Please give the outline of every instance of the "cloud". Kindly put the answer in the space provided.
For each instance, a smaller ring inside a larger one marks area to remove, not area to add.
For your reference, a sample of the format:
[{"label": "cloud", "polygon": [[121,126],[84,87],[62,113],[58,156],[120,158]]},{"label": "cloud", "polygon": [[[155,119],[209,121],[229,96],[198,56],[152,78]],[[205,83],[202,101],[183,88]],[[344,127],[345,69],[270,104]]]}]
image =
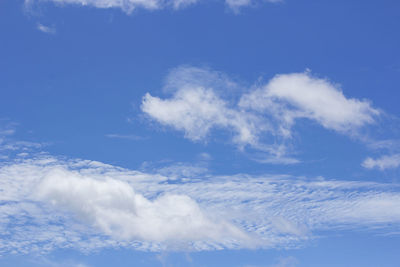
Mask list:
[{"label": "cloud", "polygon": [[272,267],[294,267],[298,265],[298,260],[296,258],[289,256],[290,257],[281,258],[278,263],[271,266]]},{"label": "cloud", "polygon": [[[287,257],[279,258],[279,259],[276,264],[274,264],[266,266],[267,267],[293,267],[297,266],[299,262],[298,261],[297,259],[291,256],[289,256]],[[247,265],[243,267],[263,267],[261,266]]]},{"label": "cloud", "polygon": [[283,134],[290,135],[290,128],[296,119],[305,118],[316,121],[325,128],[337,131],[343,133],[352,134],[356,133],[359,128],[375,122],[375,118],[380,115],[380,111],[372,107],[369,101],[345,97],[339,86],[335,85],[324,79],[316,78],[307,73],[297,73],[277,75],[267,84],[261,88],[243,96],[240,103],[241,107],[252,109],[262,113],[269,113],[284,123],[280,126]]},{"label": "cloud", "polygon": [[230,8],[236,13],[238,13],[239,12],[241,8],[245,7],[254,6],[262,2],[277,3],[283,2],[283,0],[266,0],[262,1],[256,0],[225,0],[226,5]]},{"label": "cloud", "polygon": [[84,263],[73,261],[75,260],[59,260],[61,259],[54,260],[50,258],[47,258],[46,255],[40,255],[38,256],[37,256],[31,260],[30,261],[32,266],[52,267],[90,267],[90,266]]},{"label": "cloud", "polygon": [[16,140],[12,137],[17,133],[15,128],[16,124],[12,123],[8,123],[8,124],[4,126],[0,125],[0,161],[5,160],[14,155],[21,156],[27,156],[29,152],[35,151],[41,148],[47,144],[35,143],[37,142],[23,141]]},{"label": "cloud", "polygon": [[[206,2],[203,0],[122,0],[124,1],[118,0],[25,0],[25,5],[29,7],[36,2],[53,2],[59,5],[73,4],[83,6],[90,6],[98,8],[118,8],[129,14],[134,10],[138,8],[150,10],[157,10],[167,8],[180,9],[195,4],[199,2]],[[235,11],[242,7],[255,5],[254,4],[260,1],[249,0],[224,0],[225,4],[230,8]],[[268,0],[263,2],[268,2],[272,3],[281,2],[278,0]]]},{"label": "cloud", "polygon": [[394,154],[392,155],[386,155],[379,158],[375,159],[369,157],[365,159],[362,165],[364,168],[372,169],[376,168],[381,170],[390,169],[396,168],[400,166],[400,154]]},{"label": "cloud", "polygon": [[53,27],[49,27],[39,23],[37,26],[37,29],[42,32],[49,34],[55,34],[56,32],[55,28]]},{"label": "cloud", "polygon": [[229,107],[228,103],[220,98],[212,89],[199,87],[183,87],[176,92],[171,99],[164,100],[160,98],[151,96],[148,92],[144,97],[141,108],[146,114],[160,123],[185,132],[185,137],[195,141],[204,140],[212,128],[227,128],[232,130],[233,134],[233,142],[242,146],[248,144],[253,145],[257,145],[257,134],[259,130],[263,128],[263,124],[258,124],[258,118],[247,113],[243,113],[239,111]]},{"label": "cloud", "polygon": [[168,7],[175,9],[179,9],[198,2],[198,0],[123,0],[125,1],[117,0],[25,0],[25,5],[30,6],[36,2],[53,2],[59,5],[65,5],[70,4],[84,6],[92,6],[92,7],[105,9],[110,8],[118,8],[126,13],[130,14],[134,10],[138,8],[150,10],[155,10],[162,9]]},{"label": "cloud", "polygon": [[238,8],[251,5],[253,1],[251,0],[226,0],[226,4],[233,9],[238,9]]},{"label": "cloud", "polygon": [[300,246],[323,231],[325,236],[331,231],[345,230],[379,232],[398,232],[400,227],[400,185],[345,181],[323,180],[308,180],[287,176],[267,176],[253,177],[249,175],[223,176],[207,176],[200,179],[187,179],[179,183],[165,175],[145,173],[87,160],[64,160],[47,156],[40,156],[32,159],[20,159],[0,164],[0,254],[37,252],[44,253],[59,248],[70,248],[86,251],[104,248],[121,247],[143,250],[159,251],[168,250],[204,250],[228,248],[287,248]]},{"label": "cloud", "polygon": [[208,173],[208,169],[203,165],[205,164],[200,164],[194,165],[196,164],[180,163],[176,163],[171,165],[163,167],[162,167],[156,170],[154,170],[155,172],[165,176],[169,177],[169,179],[175,179],[190,178],[192,179],[198,177],[202,177],[205,175],[204,174]]},{"label": "cloud", "polygon": [[133,240],[157,242],[171,242],[180,243],[196,241],[221,241],[227,237],[239,240],[246,238],[246,235],[232,225],[223,221],[216,223],[206,216],[195,201],[186,195],[166,193],[152,200],[147,199],[143,195],[136,193],[128,183],[113,179],[104,179],[100,180],[59,168],[55,168],[50,171],[38,185],[34,198],[49,203],[57,209],[63,209],[71,212],[84,222],[97,228],[103,233],[119,240]]},{"label": "cloud", "polygon": [[376,140],[368,140],[367,138],[366,142],[368,147],[374,150],[383,150],[381,149],[388,150],[399,150],[400,146],[400,140],[396,139],[392,139]]},{"label": "cloud", "polygon": [[[171,72],[167,77],[163,89],[171,97],[163,99],[147,93],[143,98],[141,109],[149,117],[163,125],[168,126],[185,133],[185,137],[193,141],[205,141],[212,131],[221,129],[232,133],[232,142],[242,149],[250,147],[270,154],[258,160],[259,162],[292,164],[300,161],[289,156],[287,143],[292,135],[292,129],[298,119],[308,119],[316,122],[324,128],[355,137],[360,134],[360,129],[375,122],[380,113],[368,101],[345,97],[340,88],[327,80],[313,77],[309,72],[277,75],[266,84],[247,89],[230,79],[227,75],[207,69],[188,67],[179,67]],[[248,91],[240,96],[236,95],[241,91]]]},{"label": "cloud", "polygon": [[185,137],[194,141],[198,141],[205,140],[212,129],[229,129],[233,134],[233,142],[241,147],[248,145],[254,146],[258,146],[258,137],[259,131],[264,130],[268,127],[267,123],[260,121],[260,118],[250,113],[239,111],[236,106],[228,101],[220,97],[217,91],[219,90],[229,94],[229,90],[236,91],[238,86],[225,75],[211,70],[192,67],[179,67],[171,72],[168,76],[163,90],[173,94],[170,99],[163,99],[153,96],[148,93],[144,96],[141,107],[142,111],[152,118],[160,123],[185,132]]},{"label": "cloud", "polygon": [[145,137],[135,135],[131,135],[115,134],[106,134],[105,136],[109,138],[118,139],[123,139],[127,140],[138,141],[144,140],[147,138]]}]

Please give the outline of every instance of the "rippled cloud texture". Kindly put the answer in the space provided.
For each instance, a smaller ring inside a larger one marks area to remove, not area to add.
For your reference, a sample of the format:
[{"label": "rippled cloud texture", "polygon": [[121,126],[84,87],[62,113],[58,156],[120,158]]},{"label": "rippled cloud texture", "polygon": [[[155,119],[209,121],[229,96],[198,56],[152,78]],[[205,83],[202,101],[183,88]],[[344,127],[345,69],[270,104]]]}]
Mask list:
[{"label": "rippled cloud texture", "polygon": [[319,231],[354,229],[376,231],[398,230],[400,223],[400,191],[398,186],[377,183],[327,180],[323,179],[304,179],[282,175],[253,177],[248,175],[226,176],[207,176],[196,179],[187,178],[177,183],[175,177],[171,181],[168,176],[129,170],[89,160],[66,160],[43,155],[28,159],[21,159],[2,164],[0,168],[0,236],[0,254],[12,252],[26,253],[38,251],[44,252],[59,248],[72,248],[84,251],[112,247],[125,247],[149,251],[176,250],[211,250],[225,248],[286,248],[299,246],[318,235]]}]

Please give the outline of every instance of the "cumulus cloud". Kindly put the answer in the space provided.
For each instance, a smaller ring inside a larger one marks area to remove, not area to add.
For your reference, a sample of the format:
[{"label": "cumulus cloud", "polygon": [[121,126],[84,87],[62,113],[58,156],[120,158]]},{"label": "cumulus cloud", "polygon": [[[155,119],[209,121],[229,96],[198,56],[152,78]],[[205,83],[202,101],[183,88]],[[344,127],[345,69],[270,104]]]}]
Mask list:
[{"label": "cumulus cloud", "polygon": [[172,71],[168,76],[164,87],[164,91],[172,94],[171,99],[163,99],[153,96],[148,93],[144,96],[141,107],[142,111],[160,123],[185,132],[185,137],[195,141],[205,140],[212,129],[218,128],[225,129],[229,129],[233,134],[233,142],[242,147],[246,145],[258,146],[258,135],[260,131],[267,130],[268,124],[252,114],[238,110],[236,106],[220,96],[219,93],[229,94],[229,91],[237,90],[238,85],[232,81],[224,74],[206,69],[191,67],[181,67]]},{"label": "cumulus cloud", "polygon": [[[346,97],[338,86],[325,79],[315,78],[309,72],[277,75],[266,84],[248,89],[243,88],[223,74],[212,70],[190,67],[181,67],[172,71],[167,78],[163,91],[172,95],[168,98],[163,99],[147,93],[143,98],[141,109],[150,117],[163,125],[169,126],[185,133],[185,137],[194,141],[206,140],[211,131],[221,129],[234,133],[232,141],[242,149],[247,146],[269,153],[273,157],[264,157],[260,162],[292,164],[299,161],[288,156],[287,149],[285,142],[291,138],[292,128],[298,119],[308,119],[316,122],[323,127],[344,134],[355,136],[359,133],[361,128],[374,123],[380,112],[367,101]],[[239,90],[247,90],[245,94],[237,96]]]},{"label": "cumulus cloud", "polygon": [[64,209],[73,213],[80,219],[97,228],[102,232],[119,240],[134,240],[158,242],[165,242],[220,241],[227,237],[239,240],[246,238],[246,235],[230,224],[223,221],[216,223],[206,216],[194,200],[185,195],[177,194],[164,194],[153,200],[146,199],[143,195],[136,193],[128,183],[113,179],[98,180],[63,169],[52,169],[38,185],[35,191],[35,198],[50,203],[57,208]]},{"label": "cumulus cloud", "polygon": [[374,168],[382,170],[396,168],[400,166],[400,154],[395,154],[393,155],[386,155],[376,159],[370,158],[371,157],[366,158],[362,164],[363,167],[370,169],[374,169]]},{"label": "cumulus cloud", "polygon": [[86,251],[111,247],[124,247],[143,250],[203,250],[227,248],[285,248],[300,246],[320,231],[339,230],[368,230],[374,233],[391,231],[396,232],[400,226],[400,186],[394,185],[362,182],[296,179],[288,176],[270,176],[252,177],[248,175],[203,177],[203,179],[186,180],[178,183],[166,176],[135,171],[86,160],[65,160],[42,156],[38,158],[19,160],[0,165],[0,236],[0,254],[13,252],[28,253],[37,251],[46,252],[58,248],[72,248]]},{"label": "cumulus cloud", "polygon": [[162,124],[174,127],[178,130],[184,131],[186,137],[192,140],[197,141],[205,139],[212,128],[226,128],[231,129],[234,133],[233,141],[239,145],[244,145],[248,144],[253,145],[257,145],[257,135],[258,131],[267,126],[259,123],[258,118],[247,113],[244,113],[229,107],[228,103],[220,98],[212,89],[199,87],[192,88],[190,87],[185,87],[178,90],[171,99],[163,99],[151,96],[148,92],[144,97],[142,104],[142,111]]},{"label": "cumulus cloud", "polygon": [[335,85],[325,79],[316,78],[307,73],[297,73],[277,75],[263,87],[243,96],[239,106],[262,112],[270,113],[284,123],[281,127],[283,133],[289,134],[291,125],[293,125],[295,119],[301,118],[305,118],[313,120],[317,122],[325,128],[344,133],[353,133],[361,127],[375,122],[375,118],[380,114],[379,110],[372,107],[369,101],[345,97],[339,86]]},{"label": "cumulus cloud", "polygon": [[[122,0],[124,1],[118,0],[25,0],[25,5],[27,6],[31,5],[35,2],[53,2],[57,4],[63,5],[68,4],[72,4],[84,6],[90,6],[98,8],[118,8],[129,14],[134,10],[138,8],[153,10],[161,9],[171,7],[174,9],[178,9],[186,7],[195,4],[199,2],[204,2],[204,0]],[[261,2],[263,1],[245,0],[224,0],[225,4],[234,11],[238,11],[239,8],[247,6],[251,6],[257,2]],[[274,3],[276,2],[280,2],[280,0],[267,0],[266,2]]]}]

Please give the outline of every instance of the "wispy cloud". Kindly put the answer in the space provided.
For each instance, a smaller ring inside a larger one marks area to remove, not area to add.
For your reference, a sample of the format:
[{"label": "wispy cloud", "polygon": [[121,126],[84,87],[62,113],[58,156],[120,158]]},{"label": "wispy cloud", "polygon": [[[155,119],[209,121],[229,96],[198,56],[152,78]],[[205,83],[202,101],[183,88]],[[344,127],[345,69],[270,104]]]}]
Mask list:
[{"label": "wispy cloud", "polygon": [[279,258],[278,262],[272,265],[265,266],[267,265],[259,266],[249,265],[243,266],[246,267],[294,267],[298,265],[298,260],[295,258],[291,256],[287,257]]},{"label": "wispy cloud", "polygon": [[374,169],[374,168],[382,170],[396,168],[400,166],[400,154],[394,154],[392,155],[386,155],[376,159],[370,158],[371,157],[366,158],[362,164],[363,167],[370,169]]},{"label": "wispy cloud", "polygon": [[56,33],[56,29],[53,27],[46,26],[42,24],[39,23],[37,26],[37,29],[42,32],[49,34],[54,34]]},{"label": "wispy cloud", "polygon": [[[167,8],[180,9],[197,3],[206,2],[203,0],[128,0],[124,1],[116,0],[101,0],[103,1],[95,0],[47,0],[59,5],[63,5],[72,4],[82,6],[90,6],[98,8],[118,8],[129,14],[133,12],[135,9],[139,9],[156,10]],[[241,7],[252,6],[257,3],[268,2],[273,3],[282,2],[279,0],[266,0],[262,1],[256,0],[220,0],[220,2],[223,2],[236,13]],[[29,7],[40,0],[25,0],[25,5]]]},{"label": "wispy cloud", "polygon": [[242,8],[247,7],[253,7],[263,2],[276,3],[280,3],[285,1],[282,0],[225,0],[226,5],[232,10],[236,13],[239,13]]},{"label": "wispy cloud", "polygon": [[29,152],[36,151],[46,145],[44,144],[29,141],[25,141],[15,140],[14,136],[16,132],[15,125],[17,124],[10,123],[5,126],[0,127],[0,160],[4,160],[10,158],[8,157],[12,155],[27,156]]},{"label": "wispy cloud", "polygon": [[147,139],[146,137],[134,135],[128,134],[129,135],[119,134],[106,134],[105,136],[109,138],[118,139],[122,139],[135,141],[139,141]]},{"label": "wispy cloud", "polygon": [[0,254],[16,251],[22,253],[32,252],[38,249],[44,252],[57,248],[67,247],[88,251],[105,247],[128,247],[144,250],[202,250],[226,248],[261,247],[267,248],[290,247],[301,245],[321,230],[368,230],[379,233],[379,229],[398,233],[400,225],[400,186],[391,184],[324,180],[307,180],[286,176],[270,176],[252,177],[248,175],[226,176],[209,176],[177,183],[166,175],[144,173],[86,160],[64,160],[42,156],[34,159],[20,159],[0,165],[0,235],[4,236],[0,241]]},{"label": "wispy cloud", "polygon": [[54,260],[49,258],[44,255],[38,255],[32,260],[31,261],[32,265],[36,266],[49,267],[90,267],[90,266],[84,263],[78,262],[71,260],[59,260],[61,259]]}]

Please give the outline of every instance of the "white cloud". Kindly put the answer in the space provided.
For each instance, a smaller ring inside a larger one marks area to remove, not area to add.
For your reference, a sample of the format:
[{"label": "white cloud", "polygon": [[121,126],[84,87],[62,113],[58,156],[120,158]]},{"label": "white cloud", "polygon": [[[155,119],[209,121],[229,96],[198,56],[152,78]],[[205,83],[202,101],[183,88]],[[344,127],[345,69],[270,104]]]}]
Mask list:
[{"label": "white cloud", "polygon": [[172,94],[171,98],[165,100],[158,97],[152,96],[148,93],[144,96],[141,107],[142,111],[158,122],[164,125],[170,126],[178,130],[185,132],[185,137],[194,141],[206,140],[210,132],[214,129],[226,129],[233,133],[233,142],[242,148],[247,145],[260,148],[258,137],[260,131],[267,131],[268,123],[261,120],[261,118],[250,113],[239,110],[235,105],[222,98],[218,93],[228,95],[237,90],[239,86],[225,75],[219,72],[213,71],[206,69],[191,67],[180,67],[175,69],[167,76],[164,91]]},{"label": "white cloud", "polygon": [[214,130],[221,129],[233,132],[233,142],[242,149],[247,146],[270,153],[257,161],[262,162],[292,164],[300,161],[289,156],[287,142],[292,137],[292,129],[297,119],[308,119],[316,122],[325,128],[344,134],[355,136],[359,135],[361,128],[374,123],[376,118],[380,115],[380,111],[372,107],[368,101],[345,97],[339,87],[324,79],[315,78],[308,73],[298,73],[277,75],[265,85],[248,89],[249,92],[237,97],[238,91],[246,90],[222,73],[205,69],[190,67],[181,67],[172,71],[167,77],[164,91],[173,95],[165,99],[153,96],[148,93],[144,96],[141,108],[150,117],[163,125],[170,126],[185,133],[185,137],[195,141],[207,140],[208,135]]},{"label": "white cloud", "polygon": [[228,107],[227,103],[221,99],[211,90],[203,88],[189,88],[178,91],[171,100],[165,100],[146,94],[143,100],[142,106],[142,110],[160,123],[172,126],[177,129],[184,131],[187,138],[197,141],[205,138],[212,128],[231,128],[234,132],[234,142],[238,144],[257,144],[256,133],[258,129],[256,128],[257,118],[245,113],[241,113]]},{"label": "white cloud", "polygon": [[15,133],[15,129],[11,128],[7,128],[9,129],[0,129],[0,136],[6,136],[13,135]]},{"label": "white cloud", "polygon": [[53,27],[46,26],[42,24],[39,23],[37,26],[37,29],[42,32],[50,34],[55,34],[56,32],[55,28]]},{"label": "white cloud", "polygon": [[4,127],[0,126],[0,161],[7,159],[11,156],[16,155],[22,156],[26,156],[29,154],[26,152],[34,151],[43,147],[46,144],[42,144],[28,141],[18,141],[13,138],[13,136],[16,132],[15,128],[15,124],[10,123]]},{"label": "white cloud", "polygon": [[270,176],[252,177],[248,175],[205,177],[178,183],[162,175],[142,173],[87,160],[74,160],[66,161],[50,157],[42,157],[34,159],[20,159],[0,166],[0,254],[12,253],[46,252],[58,248],[72,248],[86,251],[111,247],[123,247],[155,251],[175,249],[180,250],[206,250],[210,249],[258,247],[269,248],[283,248],[299,246],[323,229],[325,235],[331,230],[368,230],[374,233],[398,232],[400,227],[400,186],[395,184],[384,184],[361,182],[296,179],[288,176]]},{"label": "white cloud", "polygon": [[90,267],[90,266],[84,263],[73,261],[75,260],[61,260],[59,259],[55,260],[48,258],[47,257],[43,255],[38,255],[40,256],[36,256],[33,260],[31,260],[32,265],[36,266],[49,267]]},{"label": "white cloud", "polygon": [[373,169],[376,168],[382,170],[394,168],[396,168],[400,166],[400,154],[396,154],[392,155],[386,155],[379,158],[375,159],[369,157],[363,161],[362,166],[369,169]]},{"label": "white cloud", "polygon": [[294,267],[298,265],[298,260],[295,258],[290,256],[288,257],[287,257],[279,259],[279,262],[269,267]]},{"label": "white cloud", "polygon": [[49,203],[58,209],[64,209],[73,213],[81,220],[99,229],[104,233],[119,240],[133,240],[157,242],[173,242],[180,243],[198,241],[214,241],[221,242],[227,237],[242,241],[247,236],[232,225],[223,221],[216,223],[206,216],[194,200],[187,196],[179,194],[164,194],[153,200],[146,199],[143,195],[134,192],[133,188],[126,182],[113,179],[105,179],[99,180],[60,168],[56,168],[50,171],[36,187],[35,198]]},{"label": "white cloud", "polygon": [[[153,10],[161,9],[171,7],[174,9],[178,9],[186,7],[195,4],[199,2],[206,2],[203,0],[25,0],[25,5],[28,6],[32,5],[35,2],[53,2],[60,5],[71,4],[79,5],[84,6],[90,6],[98,8],[118,8],[129,14],[134,10],[138,8]],[[234,11],[238,11],[239,8],[247,6],[251,6],[258,2],[262,2],[263,1],[245,0],[224,0],[225,4]],[[272,3],[281,2],[280,0],[267,0],[263,2],[268,2]]]},{"label": "white cloud", "polygon": [[60,5],[72,4],[77,5],[86,6],[90,6],[98,8],[118,8],[129,14],[135,9],[140,8],[150,10],[154,10],[161,9],[167,7],[171,7],[175,9],[179,9],[198,2],[198,0],[122,0],[124,1],[118,0],[25,0],[25,5],[28,6],[32,5],[35,2],[53,2]]},{"label": "white cloud", "polygon": [[241,146],[248,144],[256,146],[258,142],[257,137],[258,132],[266,127],[266,124],[260,123],[259,118],[251,114],[240,111],[230,107],[228,103],[219,97],[212,88],[196,87],[187,86],[178,89],[170,99],[164,100],[160,98],[151,96],[148,92],[144,97],[141,108],[148,115],[162,124],[170,126],[185,132],[185,137],[197,141],[205,139],[212,128],[227,128],[232,130],[234,134],[233,142]]},{"label": "white cloud", "polygon": [[297,259],[291,256],[287,257],[279,258],[279,260],[274,264],[266,266],[261,266],[247,265],[243,267],[293,267],[297,266],[299,262],[298,261]]},{"label": "white cloud", "polygon": [[168,178],[170,179],[174,179],[191,178],[191,179],[204,176],[204,174],[208,173],[208,169],[203,165],[205,164],[199,164],[195,165],[195,164],[180,163],[176,163],[171,165],[159,168],[154,171],[164,176],[170,177]]},{"label": "white cloud", "polygon": [[399,150],[400,148],[400,140],[396,139],[390,139],[376,140],[366,139],[365,142],[366,142],[368,147],[375,150],[383,150],[381,149],[388,150]]},{"label": "white cloud", "polygon": [[255,6],[263,2],[274,3],[279,3],[284,1],[282,0],[225,0],[226,5],[232,10],[237,13],[239,12],[241,8]]},{"label": "white cloud", "polygon": [[281,129],[283,134],[290,135],[290,128],[296,119],[303,118],[314,120],[326,128],[340,132],[350,134],[354,133],[361,127],[375,122],[375,119],[380,113],[377,109],[373,108],[368,101],[345,97],[339,87],[324,79],[315,78],[307,73],[297,73],[277,75],[266,85],[242,97],[240,104],[243,107],[255,110],[264,113],[270,113],[279,120],[283,122]]},{"label": "white cloud", "polygon": [[226,0],[227,5],[234,9],[236,9],[242,7],[251,5],[253,1],[251,0]]}]

